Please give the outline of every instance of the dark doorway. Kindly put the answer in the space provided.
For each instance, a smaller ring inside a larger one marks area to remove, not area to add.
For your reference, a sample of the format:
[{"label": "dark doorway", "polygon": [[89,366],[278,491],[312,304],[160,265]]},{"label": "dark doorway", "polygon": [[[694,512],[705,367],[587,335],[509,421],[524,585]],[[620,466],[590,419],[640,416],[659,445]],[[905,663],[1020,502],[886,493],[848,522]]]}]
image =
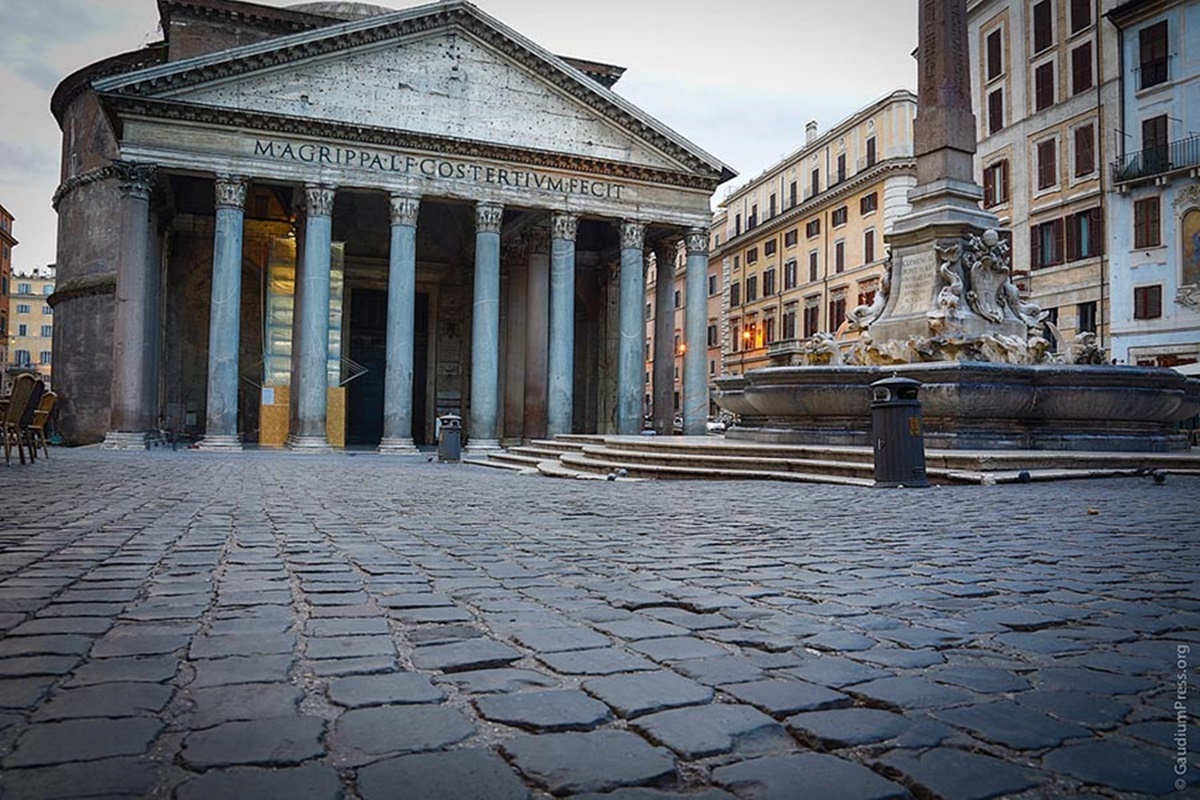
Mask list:
[{"label": "dark doorway", "polygon": [[[386,361],[387,294],[383,290],[355,289],[351,293],[350,313],[349,356],[368,370],[348,385],[347,412],[347,445],[376,446],[382,440]],[[413,437],[416,444],[426,444],[426,416],[429,327],[429,296],[418,292],[415,298],[414,333]]]}]

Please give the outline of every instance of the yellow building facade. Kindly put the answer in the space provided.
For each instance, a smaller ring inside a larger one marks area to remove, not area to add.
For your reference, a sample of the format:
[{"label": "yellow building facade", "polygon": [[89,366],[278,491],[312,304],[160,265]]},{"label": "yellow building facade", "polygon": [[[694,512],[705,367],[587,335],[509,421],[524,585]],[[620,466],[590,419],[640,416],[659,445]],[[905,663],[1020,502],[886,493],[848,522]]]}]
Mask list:
[{"label": "yellow building facade", "polygon": [[[14,216],[0,205],[0,365],[7,365],[9,361],[9,306],[10,294],[12,250],[18,243],[13,234]],[[0,384],[8,385],[4,381],[0,380]]]},{"label": "yellow building facade", "polygon": [[7,363],[9,371],[35,369],[49,387],[52,373],[53,310],[48,302],[55,288],[55,268],[48,267],[23,274],[19,272],[13,274],[10,281],[10,297],[8,306],[9,330],[9,355]]},{"label": "yellow building facade", "polygon": [[806,340],[822,332],[848,339],[856,335],[845,330],[846,313],[871,301],[878,290],[889,258],[885,240],[896,219],[909,211],[907,193],[916,183],[912,125],[916,112],[916,96],[901,89],[865,107],[823,134],[810,122],[804,146],[725,199],[714,223],[711,263],[721,270],[722,302],[720,330],[723,374],[741,374],[750,369],[794,363]]}]

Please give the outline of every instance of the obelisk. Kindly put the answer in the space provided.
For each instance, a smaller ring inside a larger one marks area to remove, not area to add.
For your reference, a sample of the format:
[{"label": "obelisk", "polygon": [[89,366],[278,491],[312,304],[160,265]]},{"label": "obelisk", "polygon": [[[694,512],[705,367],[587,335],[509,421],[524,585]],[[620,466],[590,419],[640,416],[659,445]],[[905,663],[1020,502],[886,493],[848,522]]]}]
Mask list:
[{"label": "obelisk", "polygon": [[971,99],[966,0],[919,0],[918,106],[914,129],[914,150],[917,160],[917,185],[909,192],[910,212],[899,218],[885,240],[892,250],[891,279],[887,302],[880,316],[868,326],[873,342],[931,338],[939,334],[971,338],[987,333],[1025,337],[1026,325],[1010,313],[995,321],[975,312],[977,304],[967,296],[971,289],[971,271],[962,267],[961,258],[972,236],[982,237],[984,231],[998,227],[998,218],[980,208],[984,193],[973,177],[977,130]]}]

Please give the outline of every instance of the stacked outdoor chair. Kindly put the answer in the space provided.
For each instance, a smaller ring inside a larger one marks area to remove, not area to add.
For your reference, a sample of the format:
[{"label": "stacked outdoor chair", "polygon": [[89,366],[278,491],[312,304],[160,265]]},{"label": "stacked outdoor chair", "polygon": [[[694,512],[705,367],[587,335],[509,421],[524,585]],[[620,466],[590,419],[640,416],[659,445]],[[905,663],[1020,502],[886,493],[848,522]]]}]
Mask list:
[{"label": "stacked outdoor chair", "polygon": [[[21,465],[25,463],[25,451],[27,444],[26,430],[21,423],[27,419],[30,423],[44,389],[40,380],[29,374],[23,374],[16,377],[9,400],[9,404],[0,420],[0,437],[3,441],[6,465],[10,464],[12,448],[16,446]],[[35,457],[31,451],[30,456],[31,464]],[[36,391],[37,399],[33,399]]]},{"label": "stacked outdoor chair", "polygon": [[57,395],[52,391],[46,391],[41,397],[34,410],[30,424],[24,427],[26,442],[31,452],[31,456],[36,457],[39,445],[47,458],[49,457],[48,443],[45,429],[55,406]]}]

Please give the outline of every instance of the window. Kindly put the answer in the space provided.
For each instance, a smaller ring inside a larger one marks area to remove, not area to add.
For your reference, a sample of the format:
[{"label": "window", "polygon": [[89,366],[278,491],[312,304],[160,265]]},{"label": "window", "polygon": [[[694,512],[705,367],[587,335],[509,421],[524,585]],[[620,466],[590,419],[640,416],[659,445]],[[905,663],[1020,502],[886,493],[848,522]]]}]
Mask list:
[{"label": "window", "polygon": [[796,338],[796,332],[797,310],[795,304],[788,306],[785,310],[783,317],[782,330],[782,338],[785,340],[791,340]]},{"label": "window", "polygon": [[1057,142],[1053,138],[1037,144],[1036,150],[1037,164],[1037,186],[1039,190],[1051,188],[1056,185],[1058,181],[1056,157],[1057,153]]},{"label": "window", "polygon": [[18,366],[28,367],[31,363],[31,355],[29,351],[20,349],[14,350],[14,363]]},{"label": "window", "polygon": [[674,308],[679,309],[681,306],[681,293],[678,289],[674,293]]},{"label": "window", "polygon": [[46,284],[42,288],[42,294],[46,296],[53,294],[54,289],[53,285]]},{"label": "window", "polygon": [[1139,33],[1140,88],[1145,89],[1166,82],[1168,70],[1167,36],[1168,32],[1167,21],[1163,21],[1143,29]]},{"label": "window", "polygon": [[757,275],[746,277],[745,284],[745,290],[746,302],[749,303],[755,302],[758,298],[758,279]]},{"label": "window", "polygon": [[740,264],[740,256],[735,255],[733,259],[733,270],[739,270],[741,265]]},{"label": "window", "polygon": [[707,347],[716,347],[718,344],[718,325],[713,321],[711,319],[707,327]]},{"label": "window", "polygon": [[730,306],[741,306],[741,286],[740,282],[733,282],[730,286]]},{"label": "window", "polygon": [[17,291],[18,294],[32,294],[32,288],[31,284],[27,283],[19,283]]},{"label": "window", "polygon": [[1061,218],[1031,226],[1031,256],[1030,261],[1031,267],[1035,269],[1053,266],[1063,263],[1063,252],[1064,224]]},{"label": "window", "polygon": [[1072,94],[1077,95],[1093,87],[1092,48],[1091,42],[1087,42],[1071,51],[1072,73]]},{"label": "window", "polygon": [[875,230],[869,230],[864,233],[864,263],[869,264],[875,261]]},{"label": "window", "polygon": [[831,217],[831,226],[838,227],[846,224],[848,220],[848,206],[843,206],[833,210]]},{"label": "window", "polygon": [[864,284],[860,289],[858,297],[858,305],[868,305],[872,304],[875,298],[877,289],[873,288],[867,288]]},{"label": "window", "polygon": [[988,94],[988,130],[989,134],[995,134],[1004,128],[1004,109],[1003,88],[998,88]]},{"label": "window", "polygon": [[28,336],[28,326],[25,324],[20,324],[16,327],[18,327],[17,336],[24,337]]},{"label": "window", "polygon": [[52,315],[53,311],[52,307],[48,305],[44,305],[42,308],[42,315]]},{"label": "window", "polygon": [[41,337],[51,337],[53,330],[52,325],[41,325]]},{"label": "window", "polygon": [[1076,309],[1077,315],[1077,332],[1096,332],[1097,328],[1097,303],[1093,301],[1078,304]]},{"label": "window", "polygon": [[984,205],[988,208],[1007,203],[1009,196],[1008,160],[1003,160],[985,167],[983,175],[984,183]]},{"label": "window", "polygon": [[986,38],[986,74],[988,82],[997,78],[1003,73],[1002,31],[998,29],[988,34]]},{"label": "window", "polygon": [[1074,132],[1074,174],[1077,178],[1087,176],[1094,172],[1096,168],[1094,127],[1091,123],[1076,128]]},{"label": "window", "polygon": [[820,218],[809,221],[806,225],[806,237],[810,239],[814,238],[820,234]]},{"label": "window", "polygon": [[836,165],[837,165],[837,184],[846,181],[846,175],[847,157],[845,153],[838,154]]},{"label": "window", "polygon": [[1071,28],[1072,34],[1078,33],[1088,27],[1091,23],[1092,0],[1070,0]]},{"label": "window", "polygon": [[735,236],[741,235],[742,231],[742,217],[740,213],[735,215]]},{"label": "window", "polygon": [[814,195],[819,194],[820,190],[820,176],[819,169],[814,169],[811,173],[811,194]]},{"label": "window", "polygon": [[713,296],[718,293],[719,287],[718,277],[715,273],[708,276],[708,295]]},{"label": "window", "polygon": [[798,229],[794,229],[786,232],[784,235],[784,243],[785,247],[794,247],[798,242]]},{"label": "window", "polygon": [[645,318],[647,321],[653,318],[653,304],[648,302],[646,305],[645,314]]},{"label": "window", "polygon": [[1159,173],[1169,168],[1167,133],[1168,127],[1168,118],[1165,114],[1144,120],[1142,124],[1142,137],[1144,168],[1151,173]]},{"label": "window", "polygon": [[[716,376],[716,361],[710,359],[709,364],[709,376]],[[710,415],[714,413],[710,411]]]},{"label": "window", "polygon": [[763,247],[764,251],[764,256],[769,256],[774,255],[777,251],[777,239],[773,238],[765,242]]},{"label": "window", "polygon": [[768,297],[774,295],[777,291],[776,281],[777,275],[776,270],[774,268],[763,271],[763,296]]},{"label": "window", "polygon": [[52,356],[50,351],[41,351],[39,354],[39,363],[42,365],[50,365]]},{"label": "window", "polygon": [[806,305],[804,313],[804,338],[808,339],[815,335],[819,328],[819,310],[820,312],[819,300],[812,298]]},{"label": "window", "polygon": [[835,273],[843,273],[845,266],[845,242],[843,240],[835,243],[834,255],[835,257]]},{"label": "window", "polygon": [[1180,225],[1180,230],[1183,239],[1182,246],[1183,257],[1180,283],[1186,285],[1200,283],[1200,209],[1190,209],[1183,215]]},{"label": "window", "polygon": [[31,309],[30,305],[26,304],[17,304],[17,308],[16,310],[18,314],[26,314],[31,313]]},{"label": "window", "polygon": [[796,181],[791,181],[789,188],[789,208],[795,206],[798,201],[798,185]]},{"label": "window", "polygon": [[774,193],[769,196],[769,218],[773,218],[777,213],[777,198]]},{"label": "window", "polygon": [[877,163],[877,147],[876,138],[872,136],[866,140],[866,167],[869,168],[873,166]]},{"label": "window", "polygon": [[812,251],[809,255],[809,275],[808,279],[809,283],[818,281],[819,265],[819,256],[817,251]]},{"label": "window", "polygon": [[1093,257],[1101,254],[1103,245],[1101,208],[1097,207],[1071,215],[1066,218],[1066,261],[1074,261]]},{"label": "window", "polygon": [[860,203],[860,215],[865,216],[877,210],[878,206],[878,193],[874,192],[861,198]]},{"label": "window", "polygon": [[776,339],[776,320],[774,316],[764,318],[764,327],[765,341],[767,345],[774,343]]},{"label": "window", "polygon": [[746,251],[746,263],[748,266],[756,263],[758,259],[758,247],[753,247]]},{"label": "window", "polygon": [[737,352],[740,346],[741,338],[740,318],[733,318],[730,322],[730,352]]},{"label": "window", "polygon": [[840,326],[844,323],[845,319],[846,300],[844,295],[836,297],[830,301],[829,306],[830,332],[836,332]]},{"label": "window", "polygon": [[1035,109],[1040,111],[1054,104],[1054,61],[1049,61],[1035,68]]},{"label": "window", "polygon": [[751,213],[747,220],[747,230],[751,230],[758,225],[758,206],[756,204],[752,206]]},{"label": "window", "polygon": [[1134,287],[1134,319],[1156,319],[1162,317],[1162,285]]},{"label": "window", "polygon": [[1135,201],[1134,206],[1134,246],[1138,249],[1142,249],[1161,246],[1160,213],[1160,198],[1157,196]]},{"label": "window", "polygon": [[784,264],[784,289],[785,291],[794,289],[797,285],[797,263],[795,259],[791,259]]},{"label": "window", "polygon": [[1033,9],[1034,43],[1034,52],[1040,52],[1050,47],[1053,43],[1053,29],[1052,25],[1053,7],[1051,0],[1044,0],[1034,5]]}]

